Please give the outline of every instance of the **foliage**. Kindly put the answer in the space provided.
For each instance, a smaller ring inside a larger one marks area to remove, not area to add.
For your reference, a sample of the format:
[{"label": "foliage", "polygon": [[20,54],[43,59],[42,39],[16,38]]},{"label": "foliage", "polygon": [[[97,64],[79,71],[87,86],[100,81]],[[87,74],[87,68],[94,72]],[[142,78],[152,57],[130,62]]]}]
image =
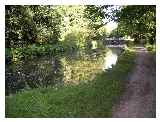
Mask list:
[{"label": "foliage", "polygon": [[126,52],[121,55],[117,64],[113,69],[113,70],[101,73],[97,75],[97,76],[92,82],[84,83],[77,85],[68,85],[61,88],[56,87],[54,88],[40,88],[28,91],[20,92],[19,93],[15,95],[11,95],[6,97],[6,117],[110,117],[112,113],[112,106],[114,102],[118,97],[122,91],[123,84],[127,74],[131,70],[134,65],[134,56],[132,53]]},{"label": "foliage", "polygon": [[7,58],[10,59],[11,62],[18,63],[20,61],[24,61],[28,59],[29,61],[29,59],[33,59],[38,57],[47,56],[45,55],[52,56],[50,55],[54,56],[58,54],[60,54],[65,53],[63,52],[67,50],[66,48],[68,47],[64,48],[63,47],[62,43],[58,43],[55,45],[48,44],[42,45],[36,44],[30,45],[26,47],[20,48],[21,47],[13,48],[6,48],[6,60]]},{"label": "foliage", "polygon": [[58,25],[61,23],[59,14],[54,10],[54,9],[47,6],[22,6],[18,5],[14,6],[8,5],[6,7],[6,30],[6,47],[23,47],[30,44],[37,43],[35,42],[42,43],[51,40],[53,41],[53,39],[57,41],[57,40],[59,37],[59,30]]},{"label": "foliage", "polygon": [[[68,44],[71,45],[71,48],[80,49],[84,50],[87,44],[87,43],[91,41],[91,39],[97,36],[99,31],[95,29],[94,25],[98,25],[98,23],[101,23],[103,18],[102,15],[102,11],[100,7],[92,6],[59,6],[58,11],[60,11],[60,12],[63,17],[61,27],[61,36],[60,40],[66,44],[66,43],[70,43]],[[93,9],[99,12],[97,12],[93,14]],[[101,38],[97,38],[95,39],[99,39]],[[94,18],[91,18],[92,17]]]},{"label": "foliage", "polygon": [[31,89],[39,87],[44,87],[57,85],[62,84],[63,72],[61,62],[57,59],[59,58],[48,57],[42,56],[44,57],[35,58],[29,61],[14,63],[16,64],[8,65],[6,67],[6,73],[5,77],[6,81],[6,95],[18,92],[18,91],[26,89]]},{"label": "foliage", "polygon": [[[105,30],[101,29],[97,30],[90,25],[94,23],[94,21],[88,18],[90,13],[85,13],[88,7],[89,6],[56,6],[26,5],[6,5],[6,28],[5,32],[6,36],[6,54],[6,86],[7,92],[17,91],[27,86],[32,88],[39,87],[43,87],[54,84],[58,81],[63,82],[56,79],[60,75],[65,73],[61,70],[59,74],[54,73],[54,59],[52,61],[52,57],[56,59],[62,55],[79,52],[89,52],[90,48],[89,45],[92,40],[100,40],[105,34]],[[96,21],[101,22],[102,20],[100,13],[101,9],[95,6],[92,6],[92,9],[96,8],[100,12],[95,15],[92,15],[97,17]],[[74,60],[73,64],[68,64],[71,66],[75,63],[75,66],[81,67],[80,63],[84,63]],[[85,66],[90,63],[93,64],[95,63],[87,60]],[[88,76],[75,75],[84,79]],[[43,57],[48,59],[47,63],[42,59]],[[100,41],[99,48],[102,48],[102,45]],[[70,79],[73,81],[76,77]],[[62,68],[57,66],[60,70]],[[57,60],[61,63],[59,59]],[[98,67],[98,61],[97,64]],[[77,70],[74,71],[77,72]]]},{"label": "foliage", "polygon": [[[6,48],[10,48],[13,59],[10,60],[18,60],[25,56],[26,57],[37,55],[45,53],[46,54],[46,49],[50,44],[49,49],[51,45],[54,47],[51,48],[59,48],[66,51],[71,51],[84,50],[90,42],[92,38],[99,40],[105,34],[101,31],[97,30],[92,26],[95,22],[101,23],[103,18],[102,15],[102,11],[100,7],[94,6],[57,6],[47,6],[49,5],[44,6],[36,5],[6,5],[6,27],[5,31],[6,37]],[[95,15],[92,11],[94,11],[98,11]],[[90,14],[94,18],[90,19]],[[38,47],[34,45],[41,45]],[[47,53],[50,53],[50,49],[49,51]]]},{"label": "foliage", "polygon": [[[30,49],[31,53],[30,51],[23,52],[23,56],[26,53],[24,57],[21,58],[25,58],[29,59],[29,57],[25,57],[30,55],[33,56],[32,59],[23,61],[15,61],[20,53],[16,50],[19,53],[15,53],[13,54],[18,54],[13,58],[15,62],[14,64],[8,64],[6,67],[6,73],[5,77],[6,81],[6,95],[10,94],[15,93],[24,89],[30,89],[39,87],[43,87],[59,85],[71,84],[73,83],[78,84],[84,81],[87,82],[94,78],[98,72],[101,72],[103,61],[103,56],[105,52],[103,52],[99,54],[98,53],[96,57],[91,57],[90,54],[85,54],[81,52],[77,53],[58,55],[56,53],[54,57],[53,54],[48,54],[48,52],[52,53],[52,50],[44,52],[49,48],[42,48],[45,51],[40,51],[39,51],[40,47],[38,47],[38,49],[37,53],[35,51],[36,47]],[[38,53],[41,57],[37,57]],[[39,54],[39,52],[43,53],[44,54]],[[35,52],[37,54],[31,54]],[[57,48],[53,49],[53,51]]]},{"label": "foliage", "polygon": [[103,20],[105,16],[103,15],[105,14],[102,7],[101,6],[89,5],[88,5],[85,10],[85,12],[84,16],[90,20],[90,23],[88,23],[92,26],[90,27],[97,29],[97,26],[102,25],[102,18]]},{"label": "foliage", "polygon": [[145,41],[151,44],[155,43],[156,25],[156,6],[150,5],[133,5],[131,6],[123,6],[119,12],[117,12],[118,22],[118,30],[117,30],[120,35],[126,35],[130,36],[135,39],[135,41],[139,42],[143,40],[147,40]]},{"label": "foliage", "polygon": [[94,79],[98,73],[102,72],[103,62],[104,62],[103,58],[104,58],[103,54],[101,54],[95,58],[93,58],[89,55],[84,55],[83,53],[83,56],[72,58],[74,57],[69,57],[67,56],[61,59],[62,64],[63,66],[64,76],[63,80],[65,84],[73,84],[71,83],[78,84],[84,82],[92,81],[92,79]]},{"label": "foliage", "polygon": [[155,52],[156,52],[156,45],[154,45],[156,44],[152,45],[148,43],[144,46],[146,47],[148,51]]}]

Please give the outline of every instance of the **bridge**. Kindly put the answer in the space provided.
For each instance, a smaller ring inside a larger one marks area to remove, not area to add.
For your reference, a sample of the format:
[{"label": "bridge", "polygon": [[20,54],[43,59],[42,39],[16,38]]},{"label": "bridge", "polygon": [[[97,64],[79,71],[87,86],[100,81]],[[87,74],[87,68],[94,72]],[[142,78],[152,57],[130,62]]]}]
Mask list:
[{"label": "bridge", "polygon": [[129,38],[106,38],[102,41],[105,41],[103,42],[105,46],[106,44],[106,47],[116,47],[125,48],[126,44],[126,41],[135,41],[133,39]]}]

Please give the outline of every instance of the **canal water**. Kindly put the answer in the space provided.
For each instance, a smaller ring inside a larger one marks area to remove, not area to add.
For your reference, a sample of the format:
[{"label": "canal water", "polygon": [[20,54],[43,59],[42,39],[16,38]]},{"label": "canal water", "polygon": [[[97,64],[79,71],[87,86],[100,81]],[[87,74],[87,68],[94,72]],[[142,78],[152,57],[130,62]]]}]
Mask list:
[{"label": "canal water", "polygon": [[123,51],[123,49],[119,47],[110,47],[108,51],[108,53],[107,51],[104,58],[104,62],[103,69],[104,71],[108,69],[110,69],[115,65],[116,65],[118,58],[118,57]]},{"label": "canal water", "polygon": [[81,82],[86,82],[91,81],[95,78],[97,73],[100,73],[106,71],[106,70],[111,68],[116,64],[118,57],[121,53],[123,49],[117,48],[111,48],[106,50],[105,52],[96,54],[96,56],[92,54],[79,53],[63,55],[53,56],[48,56],[38,57],[31,60],[23,61],[17,63],[11,64],[6,64],[5,74],[6,88],[6,95],[8,95],[12,93],[15,93],[19,91],[24,90],[41,87],[48,87],[48,86],[52,87],[59,86],[71,83],[78,84]]}]

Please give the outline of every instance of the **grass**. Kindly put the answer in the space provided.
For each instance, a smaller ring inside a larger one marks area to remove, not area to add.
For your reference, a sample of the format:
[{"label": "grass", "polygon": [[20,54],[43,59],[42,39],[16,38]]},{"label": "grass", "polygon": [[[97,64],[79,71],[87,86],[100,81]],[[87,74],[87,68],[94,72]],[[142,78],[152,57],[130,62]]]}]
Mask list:
[{"label": "grass", "polygon": [[114,103],[120,95],[123,89],[123,85],[126,77],[128,73],[132,68],[134,65],[134,59],[135,57],[133,53],[125,52],[119,58],[117,65],[111,70],[102,73],[97,75],[95,79],[91,82],[87,83],[82,83],[78,85],[69,85],[65,86],[62,88],[40,88],[27,91],[20,92],[14,95],[7,96],[6,99],[6,117],[111,117],[112,113],[112,107]]}]

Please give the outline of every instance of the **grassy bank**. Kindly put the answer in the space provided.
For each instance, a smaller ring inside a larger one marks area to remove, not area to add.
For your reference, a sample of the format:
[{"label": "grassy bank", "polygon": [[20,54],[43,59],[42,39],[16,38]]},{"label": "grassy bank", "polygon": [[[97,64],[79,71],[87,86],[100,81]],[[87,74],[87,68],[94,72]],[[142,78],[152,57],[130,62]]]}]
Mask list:
[{"label": "grassy bank", "polygon": [[91,82],[87,83],[83,83],[78,85],[71,85],[65,86],[62,88],[48,88],[42,89],[40,88],[22,92],[15,95],[11,95],[7,97],[6,98],[6,117],[110,117],[112,113],[111,112],[113,104],[118,97],[121,93],[123,84],[128,73],[132,68],[134,64],[134,55],[133,53],[125,52],[120,56],[117,64],[112,70],[98,74],[95,79]]}]

